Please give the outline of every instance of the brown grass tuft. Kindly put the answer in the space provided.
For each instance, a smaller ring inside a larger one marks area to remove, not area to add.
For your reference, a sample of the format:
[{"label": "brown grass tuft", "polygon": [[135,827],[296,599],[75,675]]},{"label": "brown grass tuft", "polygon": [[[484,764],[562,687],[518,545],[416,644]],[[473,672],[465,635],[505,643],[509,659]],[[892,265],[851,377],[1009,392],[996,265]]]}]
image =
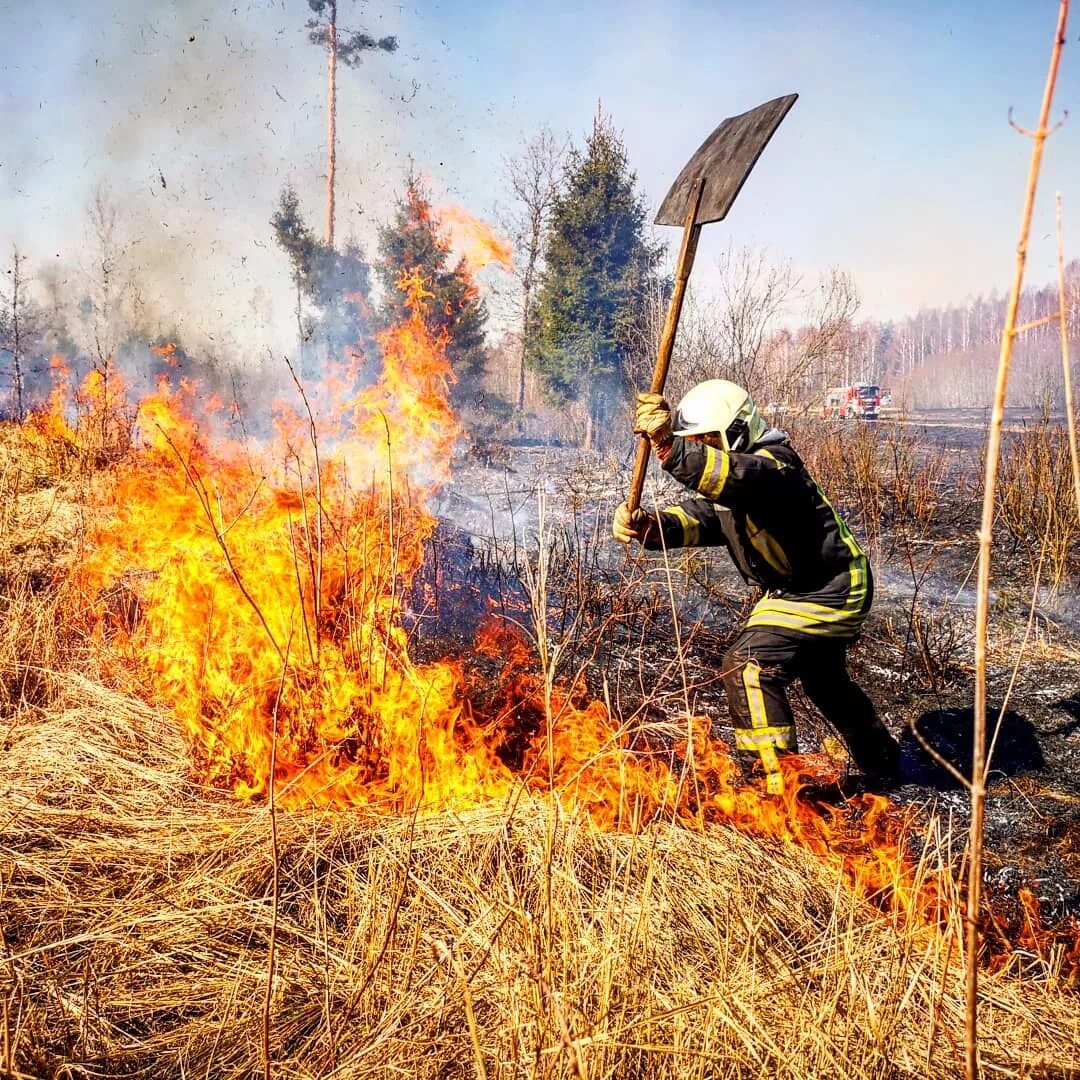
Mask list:
[{"label": "brown grass tuft", "polygon": [[[522,802],[513,811],[495,806],[413,821],[378,819],[342,812],[278,813],[280,890],[270,1025],[271,1070],[276,1077],[532,1077],[955,1076],[962,1039],[963,974],[947,943],[959,935],[904,928],[848,895],[808,853],[718,829],[701,834],[659,823],[640,835],[604,834],[545,803]],[[270,817],[264,807],[242,807],[192,785],[181,739],[167,718],[76,676],[66,676],[48,712],[26,708],[8,721],[0,764],[0,872],[4,949],[1,967],[9,1075],[245,1077],[258,1072],[272,909]],[[1074,1001],[1034,982],[987,975],[983,1022],[986,1063],[1006,1075],[1080,1076],[1080,1021]]]}]

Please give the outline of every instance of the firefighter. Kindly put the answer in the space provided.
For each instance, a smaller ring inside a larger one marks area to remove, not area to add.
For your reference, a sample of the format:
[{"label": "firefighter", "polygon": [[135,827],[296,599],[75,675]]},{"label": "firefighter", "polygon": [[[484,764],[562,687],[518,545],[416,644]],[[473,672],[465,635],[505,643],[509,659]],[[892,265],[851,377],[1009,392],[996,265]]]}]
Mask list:
[{"label": "firefighter", "polygon": [[689,546],[725,546],[745,581],[764,590],[742,629],[722,658],[722,674],[733,722],[736,753],[743,765],[762,768],[765,790],[776,795],[784,790],[779,757],[798,752],[796,730],[785,688],[795,679],[841,736],[867,787],[885,788],[897,780],[900,747],[878,717],[870,698],[851,680],[846,667],[846,650],[861,628],[872,602],[873,582],[869,561],[846,524],[821,492],[783,431],[768,428],[747,392],[728,380],[708,380],[693,387],[679,403],[673,419],[668,403],[660,394],[638,394],[634,431],[647,436],[664,470],[697,495],[654,515],[620,504],[613,519],[613,538],[625,544],[634,539],[650,550]]}]

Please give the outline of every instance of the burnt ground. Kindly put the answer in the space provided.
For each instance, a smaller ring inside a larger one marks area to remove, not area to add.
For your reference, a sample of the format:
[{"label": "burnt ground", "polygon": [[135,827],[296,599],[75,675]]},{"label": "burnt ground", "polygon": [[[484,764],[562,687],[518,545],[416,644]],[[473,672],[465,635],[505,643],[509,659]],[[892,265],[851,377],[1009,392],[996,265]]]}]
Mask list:
[{"label": "burnt ground", "polygon": [[[582,671],[591,695],[607,694],[619,716],[664,725],[690,711],[711,717],[716,737],[731,741],[718,658],[754,599],[721,551],[672,552],[669,571],[658,556],[629,553],[610,539],[610,516],[629,485],[630,454],[603,457],[555,447],[508,446],[494,458],[465,453],[455,462],[454,479],[433,506],[440,519],[413,601],[412,627],[420,656],[471,655],[476,626],[491,612],[530,625],[525,563],[536,561],[541,500],[549,564],[548,623],[551,637],[562,644],[561,675]],[[985,827],[985,884],[995,910],[1018,915],[1018,890],[1025,886],[1035,894],[1047,924],[1080,915],[1080,647],[1073,582],[1039,596],[1022,665],[1008,690],[1030,615],[1030,572],[1026,558],[1004,539],[996,546],[988,702],[991,733],[1004,701],[1007,705],[993,751]],[[951,829],[958,854],[968,825],[968,795],[960,783],[927,755],[914,732],[962,772],[970,770],[973,695],[974,521],[979,511],[959,484],[956,506],[943,499],[940,534],[921,537],[922,548],[890,543],[887,528],[878,542],[875,609],[851,655],[851,669],[903,746],[905,782],[889,796],[921,816],[937,815]],[[836,751],[835,737],[796,687],[792,694],[803,752]],[[928,445],[979,447],[981,431],[939,425],[925,436]],[[654,469],[643,501],[648,505],[680,494],[677,486],[661,487]],[[477,686],[498,677],[498,662],[472,658]],[[673,603],[682,647],[679,663]]]}]

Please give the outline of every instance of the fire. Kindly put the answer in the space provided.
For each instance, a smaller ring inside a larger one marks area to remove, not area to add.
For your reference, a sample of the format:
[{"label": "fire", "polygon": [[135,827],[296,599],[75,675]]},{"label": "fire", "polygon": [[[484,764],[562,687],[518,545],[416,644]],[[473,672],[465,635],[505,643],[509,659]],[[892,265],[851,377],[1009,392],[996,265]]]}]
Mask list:
[{"label": "fire", "polygon": [[92,368],[77,388],[73,387],[71,373],[63,357],[55,354],[49,361],[53,387],[46,407],[33,411],[27,417],[23,432],[30,441],[44,448],[62,447],[69,454],[79,452],[87,463],[101,465],[122,456],[129,446],[133,413],[127,404],[128,388],[124,379],[109,361]]},{"label": "fire", "polygon": [[[197,766],[208,782],[249,798],[266,795],[273,759],[275,791],[283,804],[373,805],[388,810],[446,806],[498,795],[507,788],[507,771],[481,739],[464,703],[460,661],[420,666],[411,662],[400,608],[435,522],[421,505],[425,490],[445,479],[450,448],[460,432],[444,394],[450,374],[443,341],[433,338],[422,317],[425,292],[416,276],[404,280],[412,315],[382,337],[385,369],[377,385],[334,403],[345,420],[334,430],[310,431],[308,418],[279,411],[276,438],[257,460],[246,446],[212,433],[214,417],[196,410],[197,387],[163,383],[139,408],[143,447],[117,468],[93,538],[94,551],[79,568],[79,584],[89,596],[114,596],[118,584],[134,593],[140,615],[137,627],[117,627],[105,602],[99,625],[150,680],[153,697],[170,707],[187,728]],[[135,568],[149,575],[133,582]]]},{"label": "fire", "polygon": [[150,351],[163,360],[171,366],[176,367],[179,359],[176,355],[179,345],[173,341],[164,345],[152,346]]},{"label": "fire", "polygon": [[[493,619],[478,635],[474,652],[501,667],[493,686],[479,687],[475,667],[459,656],[423,664],[412,659],[403,608],[436,523],[424,502],[448,478],[451,449],[461,432],[446,397],[452,376],[444,339],[434,335],[423,315],[430,295],[416,272],[402,276],[410,315],[382,335],[383,371],[376,385],[358,390],[346,370],[312,391],[311,411],[278,406],[274,437],[261,449],[229,436],[225,409],[201,401],[197,384],[165,380],[138,407],[136,447],[96,477],[96,513],[89,552],[75,571],[93,632],[146,697],[170,710],[187,731],[194,768],[205,783],[250,800],[274,795],[281,806],[363,807],[386,813],[428,812],[510,798],[525,789],[587,815],[601,829],[638,830],[659,819],[698,829],[715,822],[812,851],[861,895],[928,926],[939,925],[956,897],[951,882],[919,871],[906,851],[909,817],[884,798],[866,794],[834,810],[803,802],[798,790],[823,767],[809,757],[787,761],[787,794],[770,798],[743,784],[726,746],[709,737],[708,720],[694,719],[676,744],[653,745],[631,732],[580,684],[545,684],[521,630]],[[74,442],[108,426],[102,419],[123,388],[114,371],[95,371],[75,396],[76,421],[60,390],[38,424]],[[1038,937],[1038,913],[1028,909],[1025,934]]]},{"label": "fire", "polygon": [[452,203],[437,208],[433,212],[450,245],[460,252],[473,272],[495,262],[508,272],[512,270],[512,250],[509,243],[497,236],[491,227],[475,217],[463,207]]},{"label": "fire", "polygon": [[31,439],[42,444],[54,443],[73,445],[77,437],[68,413],[67,404],[71,398],[70,373],[64,358],[59,355],[53,355],[49,363],[53,386],[47,407],[30,413],[27,418],[26,429]]}]

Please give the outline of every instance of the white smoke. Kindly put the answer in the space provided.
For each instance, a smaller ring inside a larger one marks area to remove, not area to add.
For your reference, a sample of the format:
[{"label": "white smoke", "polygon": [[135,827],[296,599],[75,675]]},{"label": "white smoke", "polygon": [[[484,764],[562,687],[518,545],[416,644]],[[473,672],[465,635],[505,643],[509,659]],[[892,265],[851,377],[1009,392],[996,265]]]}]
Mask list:
[{"label": "white smoke", "polygon": [[[135,288],[143,322],[180,335],[188,347],[259,363],[268,355],[296,351],[295,297],[286,256],[276,247],[269,222],[282,187],[290,182],[300,195],[308,224],[320,235],[324,227],[326,150],[326,56],[307,40],[306,21],[312,14],[304,0],[222,5],[214,0],[127,2],[14,5],[4,19],[18,48],[8,71],[0,189],[0,243],[17,243],[33,263],[64,267],[61,275],[73,303],[93,289],[101,261],[87,209],[103,184],[117,211],[116,261]],[[340,25],[399,37],[398,53],[374,53],[356,69],[338,68],[337,237],[356,236],[373,257],[377,225],[389,219],[412,158],[437,167],[438,145],[410,146],[417,134],[416,115],[444,107],[423,22],[412,9],[392,4],[352,4],[342,0]]]}]

